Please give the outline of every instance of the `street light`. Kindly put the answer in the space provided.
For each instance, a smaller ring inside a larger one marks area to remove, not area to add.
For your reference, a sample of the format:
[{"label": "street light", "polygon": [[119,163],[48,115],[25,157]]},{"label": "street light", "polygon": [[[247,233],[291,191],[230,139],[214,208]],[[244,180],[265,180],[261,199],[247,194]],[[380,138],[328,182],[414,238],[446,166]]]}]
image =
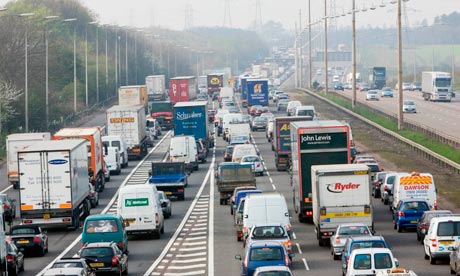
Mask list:
[{"label": "street light", "polygon": [[[86,24],[85,29],[85,105],[87,109],[88,107],[88,34],[87,30],[88,26]],[[86,23],[89,25],[97,24],[99,22],[95,21],[94,21]],[[97,90],[98,90],[98,73],[97,71],[96,74]],[[98,91],[97,92],[97,99],[96,101],[98,104],[99,100],[99,95]],[[98,52],[97,41],[96,42],[96,53]],[[96,68],[98,65],[97,63]]]},{"label": "street light", "polygon": [[[49,62],[48,47],[48,29],[46,23],[45,24],[45,79],[46,77],[45,84],[45,106],[46,128],[49,129],[49,65],[48,60]],[[52,15],[54,16],[48,16],[44,17],[45,20],[49,20],[58,18],[60,16],[56,16]]]},{"label": "street light", "polygon": [[[74,85],[74,113],[78,112],[77,111],[77,96],[76,79],[77,81],[76,72],[76,24],[74,24],[73,37],[73,54],[74,76],[74,81],[73,79]],[[68,18],[70,19],[65,19],[62,21],[67,22],[74,22],[78,20],[75,18]]]}]

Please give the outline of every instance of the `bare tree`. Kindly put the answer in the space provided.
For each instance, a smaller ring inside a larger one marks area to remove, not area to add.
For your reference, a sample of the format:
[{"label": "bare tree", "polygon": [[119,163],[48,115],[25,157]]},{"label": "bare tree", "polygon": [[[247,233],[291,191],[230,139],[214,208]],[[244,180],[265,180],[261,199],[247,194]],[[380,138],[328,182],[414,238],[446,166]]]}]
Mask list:
[{"label": "bare tree", "polygon": [[[18,90],[13,84],[4,81],[0,81],[0,133],[2,133],[2,127],[3,123],[14,117],[17,113],[14,107],[14,103],[19,99],[22,94],[22,90]],[[2,139],[0,139],[0,149],[1,145]]]}]

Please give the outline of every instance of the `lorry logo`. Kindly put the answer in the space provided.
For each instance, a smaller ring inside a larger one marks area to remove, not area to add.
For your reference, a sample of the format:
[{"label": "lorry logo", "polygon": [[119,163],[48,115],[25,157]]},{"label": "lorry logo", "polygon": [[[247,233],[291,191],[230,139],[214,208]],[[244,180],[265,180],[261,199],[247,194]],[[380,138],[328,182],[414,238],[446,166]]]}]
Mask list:
[{"label": "lorry logo", "polygon": [[259,84],[255,84],[254,87],[254,93],[259,94],[263,91],[262,90],[263,84],[261,83],[257,83]]},{"label": "lorry logo", "polygon": [[62,159],[52,159],[54,160],[49,160],[48,163],[52,165],[60,165],[68,163],[68,160]]},{"label": "lorry logo", "polygon": [[146,206],[150,205],[149,204],[149,202],[148,198],[138,198],[136,199],[125,199],[125,206],[128,207]]},{"label": "lorry logo", "polygon": [[210,84],[215,85],[219,85],[220,83],[220,79],[217,77],[212,77],[210,81]]},{"label": "lorry logo", "polygon": [[133,123],[135,122],[134,117],[126,117],[124,118],[110,118],[110,123],[120,123],[124,122],[129,123]]},{"label": "lorry logo", "polygon": [[172,86],[172,92],[174,96],[176,96],[177,90],[177,86],[178,85],[174,84]]},{"label": "lorry logo", "polygon": [[431,176],[406,176],[400,178],[400,184],[403,185],[424,184],[433,184],[433,181]]},{"label": "lorry logo", "polygon": [[327,184],[327,190],[332,193],[341,193],[346,190],[354,190],[358,189],[361,185],[361,184],[350,183],[344,184],[337,182],[338,183]]},{"label": "lorry logo", "polygon": [[196,112],[188,113],[182,112],[177,112],[176,115],[176,119],[179,120],[185,120],[195,118],[200,118],[202,117],[202,113],[194,113]]},{"label": "lorry logo", "polygon": [[281,128],[280,127],[280,131],[286,131],[290,130],[290,124],[283,124]]}]

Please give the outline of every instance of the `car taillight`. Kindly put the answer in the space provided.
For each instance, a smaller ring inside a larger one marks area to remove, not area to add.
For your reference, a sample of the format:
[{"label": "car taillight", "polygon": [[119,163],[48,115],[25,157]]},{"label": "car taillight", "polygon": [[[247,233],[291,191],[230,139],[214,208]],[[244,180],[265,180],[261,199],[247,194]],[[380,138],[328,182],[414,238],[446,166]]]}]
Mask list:
[{"label": "car taillight", "polygon": [[388,186],[386,185],[384,185],[384,191],[388,191]]},{"label": "car taillight", "polygon": [[155,222],[158,226],[159,222],[159,216],[157,212],[155,215]]},{"label": "car taillight", "polygon": [[112,259],[112,266],[117,266],[118,262],[118,260],[117,256],[113,256]]},{"label": "car taillight", "polygon": [[288,266],[289,266],[290,262],[289,264],[289,257],[286,253],[285,258],[285,265]]},{"label": "car taillight", "polygon": [[346,264],[348,265],[350,257],[351,256],[347,256],[346,259]]},{"label": "car taillight", "polygon": [[248,267],[248,255],[250,254],[247,254],[244,259],[243,265],[244,269],[247,269]]},{"label": "car taillight", "polygon": [[120,248],[124,248],[124,243],[121,241],[117,243],[118,247]]},{"label": "car taillight", "polygon": [[3,205],[3,209],[6,210],[8,209],[8,204],[4,203]]},{"label": "car taillight", "polygon": [[336,238],[335,241],[335,243],[340,243],[340,238]]},{"label": "car taillight", "polygon": [[14,262],[14,257],[11,255],[7,255],[6,257],[6,261],[9,262]]},{"label": "car taillight", "polygon": [[283,245],[286,247],[292,247],[292,243],[289,239],[288,241],[283,241]]},{"label": "car taillight", "polygon": [[400,216],[398,217],[404,216],[404,212],[402,211],[398,211],[397,215]]},{"label": "car taillight", "polygon": [[34,243],[40,243],[41,241],[42,240],[38,237],[34,237],[33,240]]}]

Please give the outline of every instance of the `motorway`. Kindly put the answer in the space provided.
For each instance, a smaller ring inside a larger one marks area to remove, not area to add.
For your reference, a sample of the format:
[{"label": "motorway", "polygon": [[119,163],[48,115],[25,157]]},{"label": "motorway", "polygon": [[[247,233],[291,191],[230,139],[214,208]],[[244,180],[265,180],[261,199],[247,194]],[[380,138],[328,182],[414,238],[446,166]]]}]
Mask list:
[{"label": "motorway", "polygon": [[[233,258],[237,254],[243,254],[242,242],[237,242],[229,207],[219,205],[219,196],[215,188],[213,166],[217,163],[223,161],[222,153],[226,146],[221,137],[216,137],[216,149],[209,153],[215,155],[211,162],[200,164],[200,169],[190,176],[185,201],[172,201],[173,215],[165,221],[165,232],[158,241],[144,236],[130,236],[129,245],[129,275],[241,275],[241,263]],[[293,243],[295,255],[293,265],[294,275],[340,275],[341,262],[332,260],[329,247],[319,247],[312,224],[299,224],[292,205],[292,191],[287,173],[275,171],[273,153],[264,132],[255,132],[253,135],[255,143],[263,159],[267,170],[264,176],[257,177],[257,187],[265,191],[274,191],[282,193],[285,197],[291,212],[294,235]],[[420,275],[446,275],[450,272],[447,265],[431,265],[424,259],[422,246],[418,243],[414,232],[398,233],[393,229],[388,207],[381,204],[379,199],[374,200],[374,212],[376,235],[383,235],[392,248],[402,267],[414,269]],[[61,255],[71,256],[80,248],[79,237],[81,230],[71,231],[48,230],[50,251],[43,257],[26,256],[25,271],[21,275],[37,275],[50,263]],[[91,210],[92,214],[103,212],[114,212],[117,191],[120,186],[132,181],[141,182],[147,180],[146,165],[131,161],[129,167],[123,170],[121,175],[112,177],[111,181],[106,184],[106,188],[100,195],[100,204],[98,208]],[[170,133],[160,137],[148,160],[163,160],[169,144]],[[18,191],[8,188],[3,177],[0,181],[0,189],[18,200]],[[105,115],[101,114],[85,125],[103,125]],[[318,108],[321,117],[327,119],[330,115]],[[272,103],[271,108],[275,115],[286,115],[276,112]],[[17,217],[14,223],[20,222]]]}]

